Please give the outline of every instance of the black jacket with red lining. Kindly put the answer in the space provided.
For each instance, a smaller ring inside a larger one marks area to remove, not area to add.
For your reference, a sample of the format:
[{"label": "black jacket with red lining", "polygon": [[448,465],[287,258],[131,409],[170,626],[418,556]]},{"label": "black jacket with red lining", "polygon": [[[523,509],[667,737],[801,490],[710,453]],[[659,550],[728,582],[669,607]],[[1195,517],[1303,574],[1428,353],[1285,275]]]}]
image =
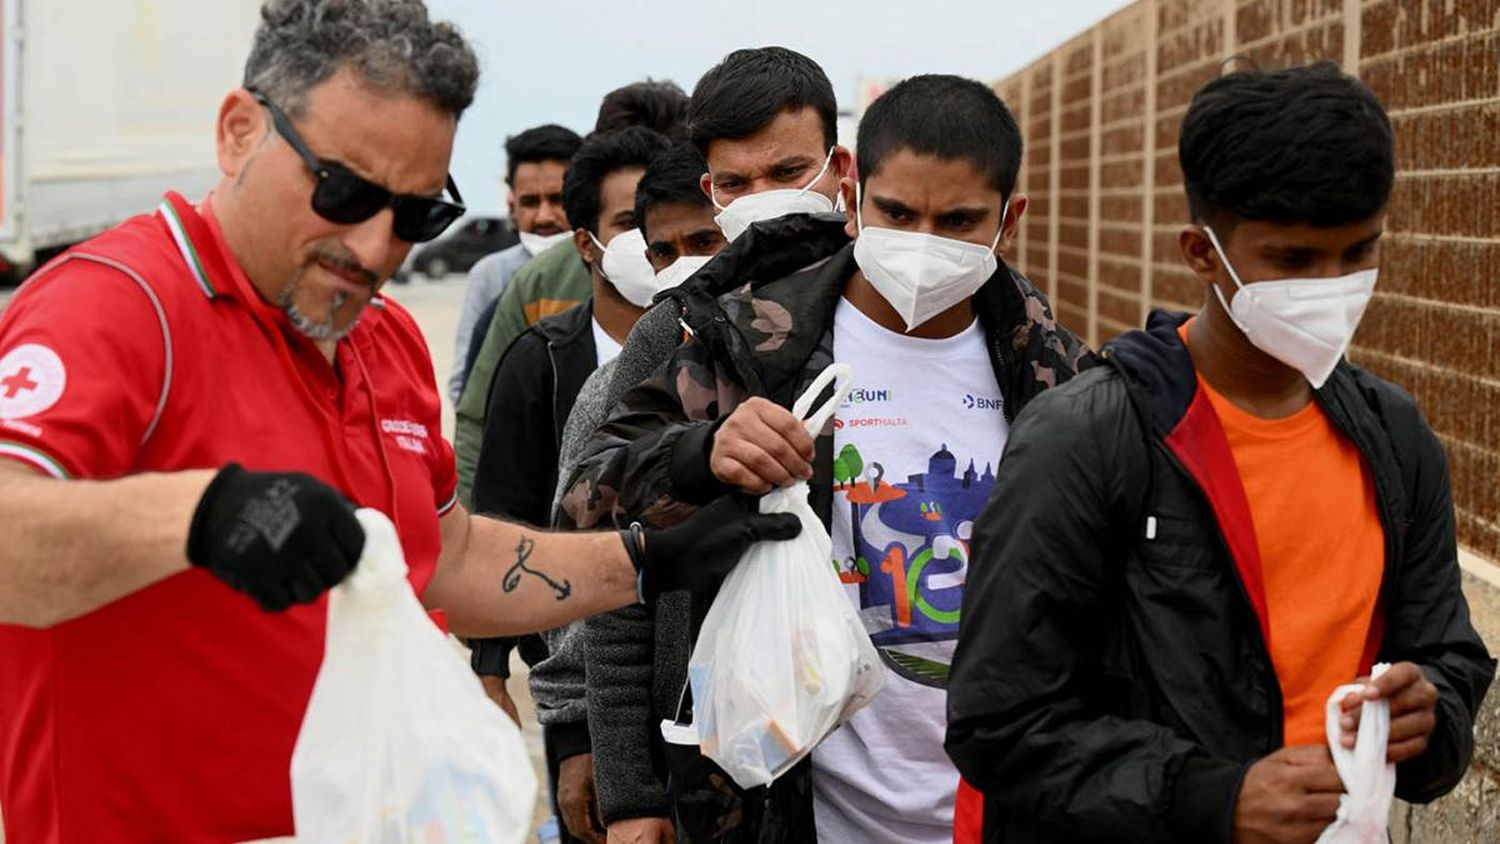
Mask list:
[{"label": "black jacket with red lining", "polygon": [[[1145,330],[1124,335],[1105,347],[1105,365],[1034,399],[1011,433],[989,508],[977,525],[963,611],[964,623],[950,681],[948,749],[966,780],[985,792],[984,839],[1012,844],[1073,841],[1229,841],[1234,803],[1247,767],[1282,746],[1282,697],[1268,650],[1260,562],[1247,503],[1219,419],[1198,387],[1192,360],[1176,331],[1187,315],[1156,313]],[[1380,601],[1364,663],[1415,661],[1439,690],[1438,724],[1424,755],[1398,766],[1397,796],[1421,803],[1445,794],[1461,780],[1473,751],[1473,718],[1496,667],[1473,628],[1460,586],[1450,485],[1444,452],[1408,393],[1343,361],[1315,398],[1339,430],[1356,444],[1372,473],[1386,544]]]}]

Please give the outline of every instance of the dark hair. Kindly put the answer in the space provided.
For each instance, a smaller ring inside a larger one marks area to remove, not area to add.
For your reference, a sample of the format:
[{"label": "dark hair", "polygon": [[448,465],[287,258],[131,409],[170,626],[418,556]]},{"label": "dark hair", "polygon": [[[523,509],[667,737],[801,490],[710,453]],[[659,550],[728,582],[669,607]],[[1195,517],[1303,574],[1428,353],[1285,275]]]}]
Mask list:
[{"label": "dark hair", "polygon": [[563,192],[563,205],[570,224],[574,229],[585,228],[597,234],[601,200],[601,184],[610,173],[628,167],[648,167],[657,156],[670,147],[670,141],[660,133],[645,127],[633,126],[622,129],[592,134],[583,143],[573,158],[564,177]]},{"label": "dark hair", "polygon": [[764,128],[784,111],[813,107],[821,119],[825,148],[837,144],[837,102],[829,79],[820,66],[804,55],[782,47],[771,46],[732,52],[700,78],[693,92],[688,118],[688,137],[701,155],[706,156],[709,143],[717,139],[737,139],[747,137]]},{"label": "dark hair", "polygon": [[706,172],[706,165],[696,149],[687,144],[679,144],[657,156],[645,172],[637,186],[635,197],[635,217],[638,227],[645,231],[646,211],[658,205],[673,203],[684,203],[711,207],[711,202],[700,186],[701,175]]},{"label": "dark hair", "polygon": [[605,132],[633,126],[643,126],[663,134],[675,142],[685,137],[689,98],[680,86],[668,80],[654,80],[649,78],[613,90],[602,99],[596,121],[595,132]]},{"label": "dark hair", "polygon": [[1184,119],[1179,137],[1179,156],[1190,212],[1194,220],[1231,227],[1239,219],[1330,227],[1369,219],[1386,207],[1394,181],[1393,132],[1383,106],[1369,88],[1328,61],[1282,70],[1231,73],[1209,82],[1195,96]]},{"label": "dark hair", "polygon": [[457,118],[473,101],[479,73],[477,58],[457,27],[449,23],[431,21],[421,0],[269,0],[261,7],[259,22],[245,67],[242,84],[268,97],[293,118],[301,117],[308,92],[347,65],[364,83],[379,91],[407,94],[424,100]]},{"label": "dark hair", "polygon": [[857,167],[861,184],[878,170],[882,163],[902,150],[946,160],[969,160],[983,175],[987,185],[1009,198],[1015,187],[1023,149],[1022,135],[1012,113],[990,87],[976,81],[952,75],[920,75],[901,81],[872,102],[859,123],[857,143]]},{"label": "dark hair", "polygon": [[582,138],[571,130],[556,124],[547,124],[525,130],[506,139],[505,146],[507,161],[506,185],[512,185],[519,164],[554,160],[568,163],[582,145]]}]

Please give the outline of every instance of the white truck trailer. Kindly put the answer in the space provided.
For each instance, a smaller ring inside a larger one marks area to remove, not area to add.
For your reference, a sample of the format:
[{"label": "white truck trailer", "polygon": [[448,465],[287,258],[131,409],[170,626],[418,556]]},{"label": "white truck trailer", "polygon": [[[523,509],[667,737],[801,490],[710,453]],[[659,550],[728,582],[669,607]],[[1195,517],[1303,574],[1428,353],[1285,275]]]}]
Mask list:
[{"label": "white truck trailer", "polygon": [[260,0],[0,0],[0,98],[0,155],[0,278],[23,276],[35,262],[138,213],[151,210],[166,190],[175,189],[195,200],[217,180],[212,131],[221,98],[240,81],[258,16]]}]

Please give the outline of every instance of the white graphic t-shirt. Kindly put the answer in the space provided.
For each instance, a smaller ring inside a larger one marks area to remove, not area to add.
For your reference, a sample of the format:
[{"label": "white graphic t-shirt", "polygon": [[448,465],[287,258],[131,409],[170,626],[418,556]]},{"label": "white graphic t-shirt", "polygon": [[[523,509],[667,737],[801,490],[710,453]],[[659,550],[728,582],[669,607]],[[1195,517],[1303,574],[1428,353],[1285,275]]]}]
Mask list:
[{"label": "white graphic t-shirt", "polygon": [[834,358],[853,367],[855,387],[834,422],[833,561],[887,666],[885,686],[875,700],[829,737],[813,752],[815,816],[820,841],[950,844],[958,774],[943,748],[946,726],[946,679],[956,641],[972,526],[986,504],[1008,431],[1001,394],[978,321],[954,337],[938,340],[915,338],[882,328],[843,299],[834,316]]}]

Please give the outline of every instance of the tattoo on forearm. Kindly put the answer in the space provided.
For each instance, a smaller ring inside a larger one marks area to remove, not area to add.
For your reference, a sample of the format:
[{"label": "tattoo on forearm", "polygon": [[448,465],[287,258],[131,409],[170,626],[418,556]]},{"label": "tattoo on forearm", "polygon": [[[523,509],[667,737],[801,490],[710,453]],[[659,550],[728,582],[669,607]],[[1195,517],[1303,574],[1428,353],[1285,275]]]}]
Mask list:
[{"label": "tattoo on forearm", "polygon": [[516,561],[507,572],[502,583],[503,590],[508,594],[518,588],[523,574],[530,574],[542,580],[554,591],[556,600],[561,601],[567,599],[571,593],[571,582],[566,579],[559,583],[544,573],[527,565],[536,543],[528,537],[522,535],[516,548]]}]

